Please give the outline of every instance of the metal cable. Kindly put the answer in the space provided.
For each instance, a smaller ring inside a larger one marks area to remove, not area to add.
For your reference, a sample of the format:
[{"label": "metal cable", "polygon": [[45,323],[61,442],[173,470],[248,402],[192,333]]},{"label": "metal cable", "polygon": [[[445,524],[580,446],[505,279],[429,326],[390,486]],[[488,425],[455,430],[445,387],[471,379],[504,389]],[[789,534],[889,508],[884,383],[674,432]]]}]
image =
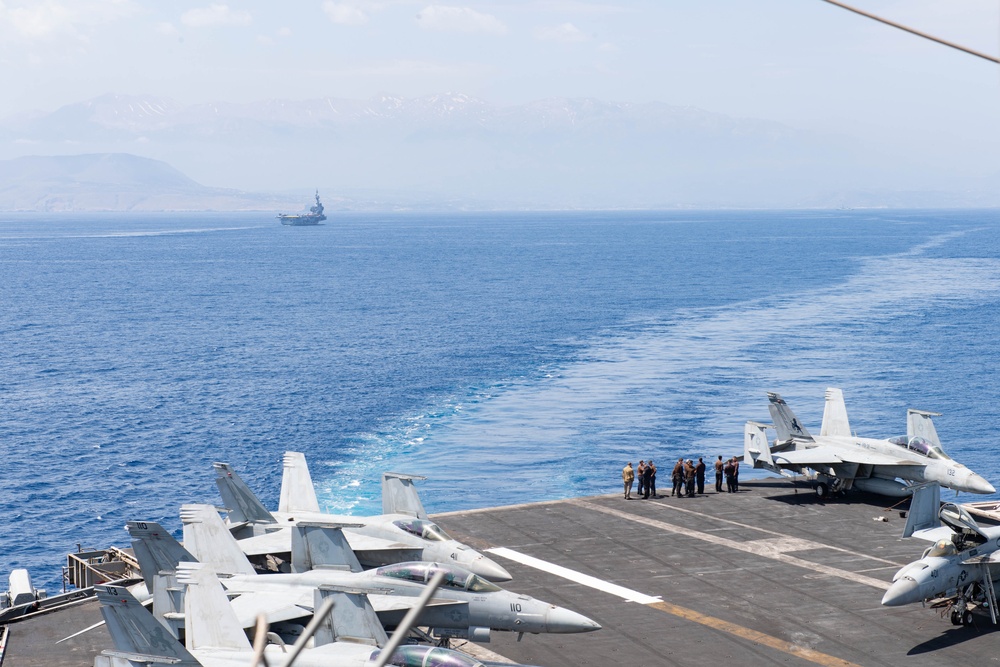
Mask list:
[{"label": "metal cable", "polygon": [[823,1],[898,29],[905,31],[923,38],[949,47],[992,62],[1000,64],[1000,58],[995,57],[963,46],[934,36],[867,12],[838,1],[839,0],[823,0]]}]

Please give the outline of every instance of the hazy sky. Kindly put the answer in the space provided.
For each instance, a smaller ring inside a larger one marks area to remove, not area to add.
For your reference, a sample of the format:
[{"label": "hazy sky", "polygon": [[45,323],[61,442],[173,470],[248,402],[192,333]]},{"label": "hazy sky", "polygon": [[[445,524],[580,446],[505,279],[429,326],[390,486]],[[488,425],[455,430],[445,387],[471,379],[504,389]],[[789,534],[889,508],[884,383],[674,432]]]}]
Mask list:
[{"label": "hazy sky", "polygon": [[[513,104],[554,96],[591,97],[612,101],[659,101],[733,115],[772,119],[805,128],[847,133],[898,146],[908,145],[983,168],[1000,149],[996,120],[1000,106],[1000,67],[888,28],[817,0],[732,0],[596,2],[568,0],[448,3],[402,0],[155,2],[148,0],[0,0],[0,117],[37,109],[47,111],[109,92],[166,96],[183,103],[331,97],[364,98],[383,92],[409,97],[442,92],[463,92],[497,104]],[[855,0],[863,8],[990,53],[1000,53],[1000,8],[996,0]]]}]

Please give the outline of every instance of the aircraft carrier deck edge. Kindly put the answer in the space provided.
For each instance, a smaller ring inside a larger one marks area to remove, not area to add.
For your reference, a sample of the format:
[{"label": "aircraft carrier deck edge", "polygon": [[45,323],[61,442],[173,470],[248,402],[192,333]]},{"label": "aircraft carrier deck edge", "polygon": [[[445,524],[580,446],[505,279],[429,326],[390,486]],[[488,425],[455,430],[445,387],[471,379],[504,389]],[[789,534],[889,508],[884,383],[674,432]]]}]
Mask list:
[{"label": "aircraft carrier deck edge", "polygon": [[[515,576],[505,587],[581,612],[604,625],[601,631],[575,635],[526,635],[520,642],[513,633],[495,633],[484,649],[520,663],[550,667],[730,664],[739,665],[923,665],[1000,663],[996,630],[987,617],[977,616],[974,627],[957,627],[931,609],[918,606],[883,608],[879,602],[897,568],[919,557],[926,543],[899,538],[904,522],[894,499],[861,494],[824,502],[808,490],[777,479],[744,482],[738,494],[716,493],[710,481],[705,496],[626,501],[618,494],[440,514],[433,518],[456,538],[488,551]],[[101,620],[96,601],[13,625],[4,667],[90,666],[101,648],[111,648],[103,627],[56,646],[53,642]]]}]

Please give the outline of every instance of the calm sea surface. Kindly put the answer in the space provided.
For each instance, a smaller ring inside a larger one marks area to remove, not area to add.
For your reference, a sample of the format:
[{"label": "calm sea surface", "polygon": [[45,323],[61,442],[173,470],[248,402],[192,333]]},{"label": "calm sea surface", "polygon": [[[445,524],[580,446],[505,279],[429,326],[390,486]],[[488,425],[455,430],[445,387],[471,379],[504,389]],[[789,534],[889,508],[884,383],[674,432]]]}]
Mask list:
[{"label": "calm sea surface", "polygon": [[186,215],[0,215],[0,590],[11,567],[30,567],[35,583],[56,590],[65,553],[77,547],[126,546],[125,520],[156,520],[179,532],[178,505],[187,502],[219,503],[211,462],[229,461],[272,508],[277,503],[282,452],[305,451],[323,504],[332,511],[366,513],[380,510],[380,472],[394,470],[428,475],[420,490],[431,512],[617,491],[624,461],[741,453],[744,420],[768,420],[765,391],[780,391],[808,427],[818,431],[826,386],[843,387],[852,426],[859,434],[884,437],[905,433],[906,407],[940,411],[936,423],[946,450],[1000,487],[1000,382],[997,371],[1000,300],[1000,211],[557,213],[335,215],[322,227],[291,229],[262,214]]}]

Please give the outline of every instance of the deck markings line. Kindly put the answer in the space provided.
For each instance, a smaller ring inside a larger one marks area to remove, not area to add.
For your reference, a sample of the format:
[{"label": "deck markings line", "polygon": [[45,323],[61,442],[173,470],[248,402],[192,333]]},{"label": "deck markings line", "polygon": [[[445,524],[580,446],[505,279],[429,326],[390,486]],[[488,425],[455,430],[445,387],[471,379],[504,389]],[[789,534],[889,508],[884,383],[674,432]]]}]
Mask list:
[{"label": "deck markings line", "polygon": [[[636,515],[580,500],[568,501],[576,505],[669,532],[704,541],[734,550],[742,551],[766,558],[803,568],[812,572],[840,578],[887,591],[891,584],[882,580],[789,555],[781,550],[782,541],[769,539],[741,542],[695,531],[688,528]],[[818,548],[824,546],[816,542]],[[797,541],[789,544],[798,545]]]},{"label": "deck markings line", "polygon": [[770,635],[686,608],[667,602],[662,601],[655,603],[650,603],[649,606],[681,618],[766,646],[824,667],[861,667],[854,663],[810,648],[792,643]]},{"label": "deck markings line", "polygon": [[587,575],[583,573],[506,548],[500,547],[487,549],[488,552],[502,557],[561,577],[622,598],[629,601],[647,604],[661,601],[660,596],[652,596]]},{"label": "deck markings line", "polygon": [[638,602],[655,609],[722,632],[766,646],[824,667],[860,667],[854,663],[733,623],[664,601],[658,596],[650,596],[544,560],[530,556],[508,548],[499,547],[486,549],[490,553],[622,598],[628,601]]},{"label": "deck markings line", "polygon": [[[706,518],[716,521],[759,532],[785,537],[784,534],[771,530],[723,518],[686,508],[683,508],[672,505],[657,503],[655,507],[662,510],[667,510],[689,514]],[[833,550],[889,564],[898,568],[903,566],[906,563],[900,563],[875,556],[860,553],[844,548],[815,542],[811,542],[816,548],[821,548]],[[810,542],[799,538],[793,538],[803,542]]]}]

